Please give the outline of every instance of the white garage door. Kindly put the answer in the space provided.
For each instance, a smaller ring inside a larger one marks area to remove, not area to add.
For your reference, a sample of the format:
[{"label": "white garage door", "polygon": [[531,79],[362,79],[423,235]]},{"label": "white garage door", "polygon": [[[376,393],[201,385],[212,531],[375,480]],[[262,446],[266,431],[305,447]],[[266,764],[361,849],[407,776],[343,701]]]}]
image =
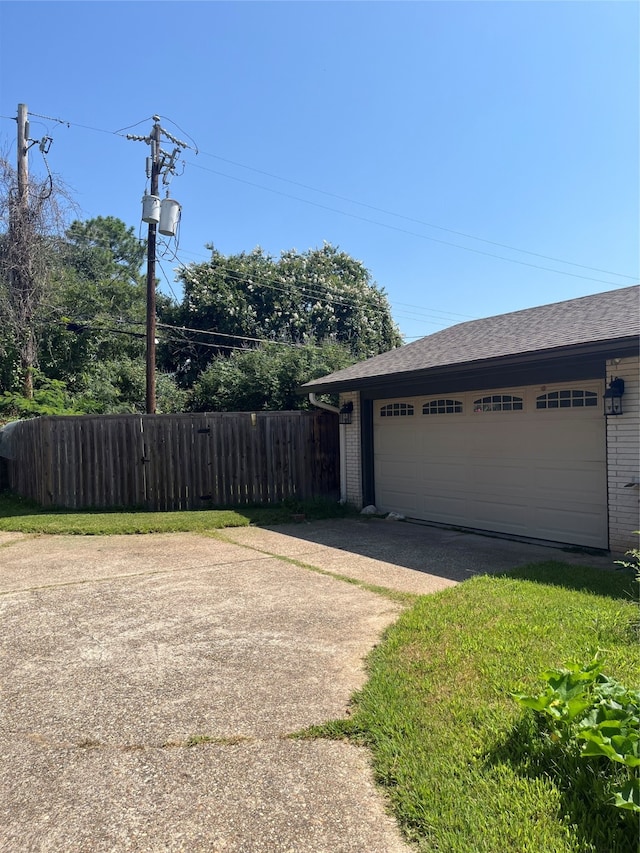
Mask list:
[{"label": "white garage door", "polygon": [[381,511],[398,511],[410,517],[460,526],[599,548],[608,547],[607,513],[605,420],[602,408],[603,387],[601,382],[587,382],[374,401],[374,455],[376,504]]}]

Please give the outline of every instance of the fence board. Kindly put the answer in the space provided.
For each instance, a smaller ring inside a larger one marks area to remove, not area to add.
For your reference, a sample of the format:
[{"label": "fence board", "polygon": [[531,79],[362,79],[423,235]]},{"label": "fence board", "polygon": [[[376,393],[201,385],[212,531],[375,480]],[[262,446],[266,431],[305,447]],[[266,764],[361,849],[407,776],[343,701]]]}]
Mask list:
[{"label": "fence board", "polygon": [[197,509],[207,506],[240,505],[250,503],[275,503],[287,498],[338,497],[338,428],[335,415],[325,412],[260,412],[252,414],[247,412],[165,415],[123,415],[67,417],[44,417],[20,423],[14,434],[15,455],[7,465],[9,488],[46,506],[85,507],[145,507],[152,510]]}]

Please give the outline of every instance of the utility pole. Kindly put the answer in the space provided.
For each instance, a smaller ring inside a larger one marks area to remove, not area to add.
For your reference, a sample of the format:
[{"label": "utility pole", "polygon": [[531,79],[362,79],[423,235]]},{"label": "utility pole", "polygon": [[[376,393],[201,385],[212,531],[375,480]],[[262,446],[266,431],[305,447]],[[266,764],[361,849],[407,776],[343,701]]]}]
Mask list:
[{"label": "utility pole", "polygon": [[[19,362],[19,367],[23,396],[28,399],[33,397],[34,369],[37,363],[38,334],[42,326],[40,310],[44,303],[49,282],[50,259],[47,253],[47,241],[38,238],[47,235],[49,229],[44,211],[44,203],[54,192],[53,179],[49,171],[48,187],[35,190],[30,186],[28,152],[38,141],[30,138],[28,110],[26,104],[20,103],[17,110],[17,169],[14,177],[12,172],[8,196],[9,220],[6,253],[3,259],[3,267],[7,270],[8,288],[6,311],[1,321],[10,325]],[[38,144],[45,160],[52,141],[51,137],[43,137]]]},{"label": "utility pole", "polygon": [[[147,159],[147,176],[150,180],[150,193],[143,201],[143,221],[148,223],[146,292],[147,311],[146,316],[146,413],[156,414],[156,272],[157,231],[166,236],[175,236],[180,208],[177,202],[168,198],[160,202],[159,195],[159,179],[162,175],[163,185],[169,184],[169,176],[175,174],[177,158],[181,150],[190,146],[175,137],[160,125],[160,117],[154,114],[152,130],[148,136],[127,134],[126,139],[144,142],[150,146],[151,155]],[[165,204],[173,208],[165,223],[162,213],[154,212],[145,217],[144,205],[147,198],[157,202],[159,212]],[[162,150],[161,145],[163,135],[176,146],[172,153]]]},{"label": "utility pole", "polygon": [[30,295],[31,283],[31,241],[29,207],[29,186],[28,163],[29,137],[28,110],[26,104],[19,104],[17,115],[17,198],[11,214],[11,242],[14,261],[11,276],[14,303],[21,319],[20,325],[22,333],[19,337],[19,345],[22,374],[23,396],[28,399],[33,398],[33,376],[32,369],[36,356],[36,345],[31,315],[32,307]]},{"label": "utility pole", "polygon": [[28,146],[27,141],[29,137],[28,116],[27,106],[24,104],[19,104],[17,118],[17,167],[18,189],[18,208],[20,212],[20,216],[24,216],[28,210],[29,199],[28,194]]},{"label": "utility pole", "polygon": [[[147,414],[156,414],[156,278],[155,274],[156,262],[156,250],[157,224],[151,221],[148,225],[146,289],[147,303],[146,326],[146,410]],[[151,195],[157,196],[159,189],[159,175],[160,135],[161,131],[158,116],[154,116],[154,125],[150,134],[151,157],[150,183],[151,189]]]}]

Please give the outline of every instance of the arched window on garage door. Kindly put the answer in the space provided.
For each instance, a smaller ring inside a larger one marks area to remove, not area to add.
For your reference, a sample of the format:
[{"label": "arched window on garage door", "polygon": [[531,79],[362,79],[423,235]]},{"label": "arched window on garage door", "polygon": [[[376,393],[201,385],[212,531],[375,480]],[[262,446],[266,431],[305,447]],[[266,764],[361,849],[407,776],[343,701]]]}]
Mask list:
[{"label": "arched window on garage door", "polygon": [[596,392],[579,389],[566,389],[537,396],[536,401],[536,409],[582,408],[587,407],[593,407],[598,405],[598,396]]},{"label": "arched window on garage door", "polygon": [[380,417],[399,417],[414,416],[414,405],[402,402],[396,402],[383,405],[380,410]]},{"label": "arched window on garage door", "polygon": [[510,411],[523,411],[523,397],[505,394],[495,394],[493,395],[487,395],[473,401],[473,411],[477,414],[487,412]]},{"label": "arched window on garage door", "polygon": [[455,414],[462,413],[463,409],[462,401],[454,399],[445,398],[443,399],[432,400],[423,404],[422,411],[422,415]]}]

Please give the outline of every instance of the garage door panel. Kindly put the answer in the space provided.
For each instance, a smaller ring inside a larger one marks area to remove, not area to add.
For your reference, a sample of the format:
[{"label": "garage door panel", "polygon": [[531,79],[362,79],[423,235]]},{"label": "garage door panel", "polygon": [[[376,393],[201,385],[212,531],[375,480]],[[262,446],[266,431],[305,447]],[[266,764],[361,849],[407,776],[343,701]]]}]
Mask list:
[{"label": "garage door panel", "polygon": [[442,430],[424,429],[421,436],[421,447],[425,458],[441,458],[445,457],[451,459],[454,463],[462,458],[465,453],[465,431],[460,429]]},{"label": "garage door panel", "polygon": [[499,529],[504,532],[520,535],[527,535],[529,520],[529,508],[527,504],[512,502],[485,500],[477,505],[476,510],[472,516],[474,522],[471,526],[483,529]]},{"label": "garage door panel", "polygon": [[[398,510],[409,516],[450,524],[595,547],[607,547],[605,420],[599,406],[561,409],[536,409],[540,387],[517,390],[523,401],[522,410],[473,412],[475,400],[491,395],[491,402],[500,400],[501,391],[473,392],[452,396],[462,402],[463,413],[446,415],[422,414],[425,397],[404,401],[414,405],[414,417],[378,417],[378,404],[374,404],[374,453],[376,504],[384,511]],[[585,387],[601,396],[603,383],[590,382]],[[553,386],[546,386],[545,394],[554,391]]]},{"label": "garage door panel", "polygon": [[398,483],[390,483],[380,495],[378,501],[378,508],[384,512],[395,511],[414,514],[418,518],[422,504],[422,496],[416,491],[412,491],[407,487],[405,483],[400,482]]},{"label": "garage door panel", "polygon": [[528,468],[523,466],[511,466],[507,464],[492,464],[484,461],[469,467],[467,481],[469,486],[481,497],[483,492],[490,494],[504,490],[508,490],[510,494],[517,493],[527,494],[530,477]]},{"label": "garage door panel", "polygon": [[466,496],[463,494],[457,496],[453,495],[440,496],[435,495],[425,495],[423,499],[422,508],[425,514],[424,518],[441,523],[463,526],[468,526],[468,513],[467,506],[468,502]]},{"label": "garage door panel", "polygon": [[397,428],[393,430],[387,429],[381,429],[376,432],[376,447],[378,452],[384,455],[396,455],[400,449],[403,454],[417,454],[420,452],[422,443],[420,435],[414,431],[405,426],[402,428]]},{"label": "garage door panel", "polygon": [[[542,459],[551,458],[558,459],[565,458],[574,459],[578,458],[582,461],[594,460],[603,461],[604,445],[602,440],[603,430],[598,428],[602,426],[599,422],[589,421],[581,423],[545,422],[542,416],[535,425],[534,439],[531,443],[530,449],[532,457]],[[549,417],[547,413],[540,414]]]},{"label": "garage door panel", "polygon": [[583,505],[579,511],[570,511],[566,509],[548,508],[540,508],[536,511],[535,524],[540,533],[540,537],[554,541],[574,541],[579,544],[596,548],[603,547],[602,542],[607,538],[607,524],[606,515],[603,515],[600,507],[594,506],[588,507]]},{"label": "garage door panel", "polygon": [[499,459],[505,456],[516,458],[522,458],[522,439],[519,427],[521,427],[522,420],[513,425],[503,423],[493,428],[490,424],[483,423],[480,428],[472,421],[467,427],[466,439],[464,443],[465,454],[477,458]]},{"label": "garage door panel", "polygon": [[382,512],[389,512],[393,511],[402,513],[410,517],[421,518],[422,501],[420,496],[416,494],[411,494],[404,490],[389,488],[384,491],[377,500],[376,507]]},{"label": "garage door panel", "polygon": [[395,458],[388,457],[380,459],[380,472],[385,481],[391,482],[397,479],[403,479],[409,482],[413,482],[416,478],[416,462],[405,458]]},{"label": "garage door panel", "polygon": [[[423,462],[421,468],[423,478],[425,485],[429,490],[438,485],[446,490],[453,488],[457,485],[466,485],[467,477],[467,467],[461,464],[459,460],[446,456],[437,460],[428,459]],[[413,470],[415,477],[416,471],[416,466],[414,462]]]},{"label": "garage door panel", "polygon": [[567,463],[561,468],[554,466],[536,466],[532,480],[533,495],[538,503],[546,501],[555,505],[572,503],[578,505],[584,501],[593,503],[594,483],[599,485],[598,491],[607,489],[604,468],[597,463],[590,462],[582,466],[575,463],[571,466]]}]

